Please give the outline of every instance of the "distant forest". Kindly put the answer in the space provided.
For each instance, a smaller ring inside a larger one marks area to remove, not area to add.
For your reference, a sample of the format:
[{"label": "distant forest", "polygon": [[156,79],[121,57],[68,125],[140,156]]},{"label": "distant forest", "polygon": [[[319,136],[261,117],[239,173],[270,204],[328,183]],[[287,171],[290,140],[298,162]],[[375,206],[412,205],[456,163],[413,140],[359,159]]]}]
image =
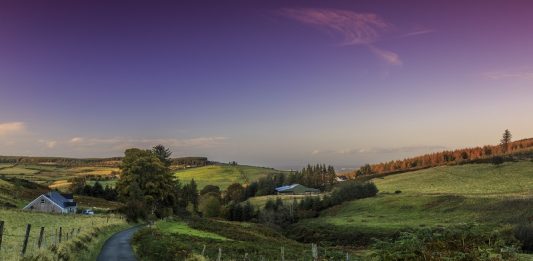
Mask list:
[{"label": "distant forest", "polygon": [[[0,163],[23,164],[48,164],[68,167],[91,166],[118,167],[122,161],[123,157],[99,158],[74,158],[52,157],[37,157],[15,156],[0,156]],[[198,167],[199,166],[204,166],[214,164],[214,162],[209,161],[207,157],[183,157],[179,158],[173,158],[171,161],[173,165],[181,165]]]},{"label": "distant forest", "polygon": [[367,164],[363,166],[353,174],[357,177],[367,176],[379,174],[387,174],[427,168],[445,165],[449,165],[469,163],[494,163],[493,160],[497,158],[499,162],[505,160],[507,156],[518,155],[533,150],[533,137],[512,142],[508,141],[498,145],[488,145],[481,147],[467,148],[450,151],[445,151],[409,158],[375,164]]}]

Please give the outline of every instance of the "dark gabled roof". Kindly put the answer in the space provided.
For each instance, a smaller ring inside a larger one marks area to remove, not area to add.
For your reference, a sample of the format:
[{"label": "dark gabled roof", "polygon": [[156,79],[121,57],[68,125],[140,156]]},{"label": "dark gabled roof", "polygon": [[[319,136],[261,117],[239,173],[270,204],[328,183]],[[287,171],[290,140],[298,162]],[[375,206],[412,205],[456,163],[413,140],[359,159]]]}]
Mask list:
[{"label": "dark gabled roof", "polygon": [[320,190],[312,188],[309,188],[299,184],[291,184],[293,185],[288,185],[279,187],[275,189],[278,192],[290,192],[296,190],[298,190],[302,192],[320,192]]},{"label": "dark gabled roof", "polygon": [[[43,194],[52,201],[63,208],[70,207],[78,205],[77,204],[76,202],[70,202],[69,199],[62,194],[56,191],[50,191],[49,193]],[[71,194],[66,194],[68,195],[70,195],[71,200],[73,198]]]},{"label": "dark gabled roof", "polygon": [[61,193],[61,195],[65,198],[69,200],[73,200],[74,198],[73,199],[73,194],[69,193],[70,194]]}]

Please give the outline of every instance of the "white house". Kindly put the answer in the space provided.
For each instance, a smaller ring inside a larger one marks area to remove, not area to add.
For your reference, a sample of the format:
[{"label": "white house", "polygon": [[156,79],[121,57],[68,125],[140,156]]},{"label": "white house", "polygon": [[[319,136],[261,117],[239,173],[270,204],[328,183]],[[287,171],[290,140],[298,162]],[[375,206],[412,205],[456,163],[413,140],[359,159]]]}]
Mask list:
[{"label": "white house", "polygon": [[72,194],[62,194],[56,191],[52,191],[41,195],[27,205],[23,209],[25,210],[42,212],[57,213],[76,213],[77,208],[77,204],[74,200]]}]

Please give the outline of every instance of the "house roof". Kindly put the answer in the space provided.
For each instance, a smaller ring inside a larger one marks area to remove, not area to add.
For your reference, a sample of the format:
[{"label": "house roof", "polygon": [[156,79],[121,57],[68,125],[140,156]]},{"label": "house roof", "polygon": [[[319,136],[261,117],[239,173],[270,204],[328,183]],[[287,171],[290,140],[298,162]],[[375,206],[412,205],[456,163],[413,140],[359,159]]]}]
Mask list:
[{"label": "house roof", "polygon": [[45,195],[45,196],[58,205],[64,208],[69,207],[76,206],[77,204],[76,202],[72,202],[68,200],[73,198],[71,194],[67,194],[66,196],[56,191],[51,191],[43,195]]},{"label": "house roof", "polygon": [[307,192],[319,192],[319,190],[318,189],[310,188],[304,186],[300,184],[291,184],[293,185],[288,185],[279,187],[275,189],[278,192],[287,192],[295,190],[297,187],[300,191]]}]

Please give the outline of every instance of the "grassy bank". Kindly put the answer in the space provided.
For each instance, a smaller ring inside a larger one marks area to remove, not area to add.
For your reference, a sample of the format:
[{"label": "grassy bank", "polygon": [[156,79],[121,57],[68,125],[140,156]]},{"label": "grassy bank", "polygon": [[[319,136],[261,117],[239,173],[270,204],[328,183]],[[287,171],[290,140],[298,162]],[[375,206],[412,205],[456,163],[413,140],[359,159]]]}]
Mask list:
[{"label": "grassy bank", "polygon": [[[311,245],[301,243],[288,239],[278,232],[259,224],[233,222],[204,219],[192,219],[187,221],[183,220],[159,221],[154,228],[141,229],[134,237],[134,247],[141,260],[182,260],[191,255],[201,256],[203,251],[203,257],[209,260],[216,260],[220,249],[222,253],[222,260],[242,260],[246,257],[250,260],[280,260],[282,249],[285,260],[310,260],[312,256]],[[328,248],[319,245],[320,256],[330,260],[339,260],[346,256],[342,249],[332,247]]]},{"label": "grassy bank", "polygon": [[[99,235],[100,231],[104,231],[112,226],[119,226],[127,224],[124,220],[117,216],[87,216],[75,215],[53,214],[12,210],[0,209],[0,220],[4,221],[4,232],[2,246],[0,250],[0,256],[5,260],[19,260],[27,224],[31,224],[31,228],[25,257],[26,256],[47,256],[70,255],[74,250],[79,251],[85,249],[86,244],[77,244],[78,240],[83,240],[83,242],[88,242]],[[41,250],[38,249],[38,241],[41,227],[44,227],[44,234]],[[60,244],[59,240],[59,230],[60,226],[62,232]]]}]

